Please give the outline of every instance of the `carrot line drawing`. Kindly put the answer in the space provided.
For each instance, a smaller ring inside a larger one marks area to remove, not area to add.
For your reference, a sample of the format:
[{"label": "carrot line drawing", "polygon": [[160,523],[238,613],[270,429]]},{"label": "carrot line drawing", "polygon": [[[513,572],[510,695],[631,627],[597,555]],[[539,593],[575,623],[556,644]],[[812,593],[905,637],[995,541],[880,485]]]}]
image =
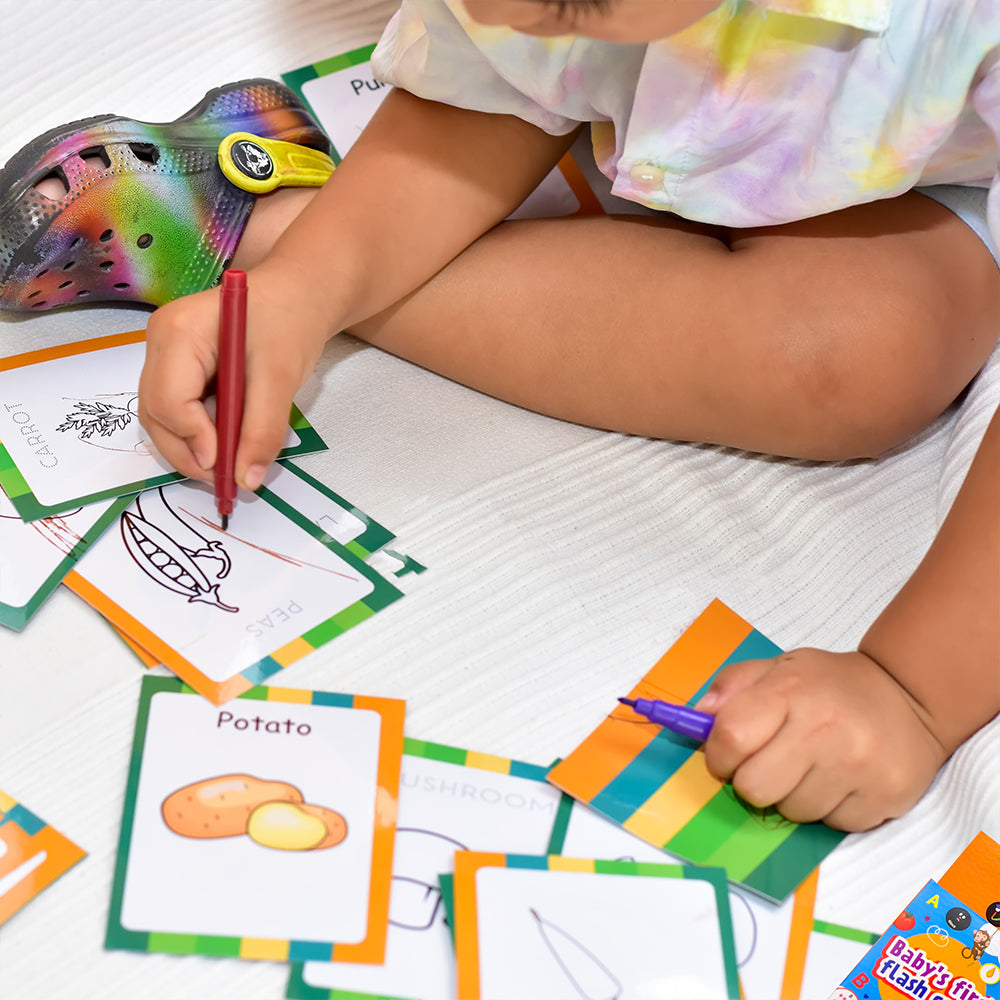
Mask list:
[{"label": "carrot line drawing", "polygon": [[575,1000],[620,1000],[623,992],[623,984],[598,957],[569,932],[541,916],[535,908],[529,908],[529,912],[546,947],[576,992]]},{"label": "carrot line drawing", "polygon": [[138,395],[134,393],[123,393],[118,395],[129,396],[128,400],[124,406],[103,402],[96,398],[91,400],[79,399],[74,401],[75,405],[67,415],[63,423],[55,429],[60,432],[76,431],[81,439],[86,440],[97,434],[104,437],[110,437],[114,432],[130,425],[137,414],[133,407],[137,403]]},{"label": "carrot line drawing", "polygon": [[[188,603],[205,603],[227,612],[236,613],[240,608],[223,603],[219,593],[219,581],[227,577],[231,568],[231,560],[220,540],[209,541],[175,513],[160,488],[138,495],[134,511],[126,511],[119,522],[121,534],[126,550],[141,571],[161,587],[187,597]],[[184,545],[185,533],[190,544]]]}]

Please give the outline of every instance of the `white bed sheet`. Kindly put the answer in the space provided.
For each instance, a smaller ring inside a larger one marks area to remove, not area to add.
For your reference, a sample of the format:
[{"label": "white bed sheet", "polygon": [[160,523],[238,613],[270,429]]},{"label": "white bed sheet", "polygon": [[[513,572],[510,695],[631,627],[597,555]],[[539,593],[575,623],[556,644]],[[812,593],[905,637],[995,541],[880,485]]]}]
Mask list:
[{"label": "white bed sheet", "polygon": [[[953,499],[1000,394],[1000,357],[996,352],[963,401],[916,438],[877,461],[822,465],[770,459],[721,448],[648,441],[560,423],[499,403],[343,337],[333,341],[298,400],[332,448],[302,461],[303,467],[398,533],[400,546],[431,567],[404,599],[282,673],[282,685],[406,697],[408,733],[415,736],[545,764],[575,746],[605,714],[609,701],[642,675],[711,599],[718,596],[780,644],[850,649],[916,565]],[[90,856],[0,929],[0,994],[13,1000],[272,999],[284,995],[286,968],[277,964],[104,952],[102,945],[141,667],[106,623],[62,588],[21,635],[0,630],[0,786],[82,845]],[[395,0],[0,0],[0,162],[45,128],[79,117],[113,111],[150,121],[171,120],[220,82],[289,70],[375,40]],[[880,932],[927,877],[936,877],[980,828],[1000,838],[1000,722],[994,721],[961,748],[911,814],[872,833],[850,837],[822,866],[817,914],[824,919]],[[146,311],[109,308],[23,318],[0,316],[2,354],[144,326]]]}]

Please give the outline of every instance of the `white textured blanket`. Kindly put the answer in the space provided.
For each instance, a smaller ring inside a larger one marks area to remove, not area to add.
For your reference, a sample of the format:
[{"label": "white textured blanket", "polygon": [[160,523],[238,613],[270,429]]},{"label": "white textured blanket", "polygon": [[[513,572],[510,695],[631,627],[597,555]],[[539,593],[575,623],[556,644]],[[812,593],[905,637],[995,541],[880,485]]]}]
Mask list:
[{"label": "white textured blanket", "polygon": [[[398,534],[400,546],[430,567],[403,600],[285,671],[281,684],[407,698],[410,735],[544,764],[573,748],[605,714],[610,700],[641,676],[713,597],[719,597],[779,644],[850,649],[917,564],[955,495],[1000,394],[1000,354],[993,357],[964,400],[911,442],[876,461],[823,465],[770,459],[726,449],[649,441],[560,424],[479,395],[345,338],[336,338],[299,400],[331,449],[300,464]],[[108,626],[72,594],[61,589],[22,634],[0,632],[0,786],[88,849],[89,857],[0,929],[0,995],[11,1000],[271,1000],[284,994],[286,970],[277,964],[104,952],[102,945],[141,667]],[[169,121],[220,82],[287,71],[374,40],[395,5],[391,0],[105,0],[101,3],[2,0],[0,161],[46,127],[104,111]],[[849,837],[821,868],[818,917],[880,932],[928,877],[937,877],[980,828],[1000,839],[1000,721],[994,721],[961,748],[911,814],[870,834]],[[143,311],[103,309],[27,318],[0,317],[0,352],[6,354],[145,325]]]}]

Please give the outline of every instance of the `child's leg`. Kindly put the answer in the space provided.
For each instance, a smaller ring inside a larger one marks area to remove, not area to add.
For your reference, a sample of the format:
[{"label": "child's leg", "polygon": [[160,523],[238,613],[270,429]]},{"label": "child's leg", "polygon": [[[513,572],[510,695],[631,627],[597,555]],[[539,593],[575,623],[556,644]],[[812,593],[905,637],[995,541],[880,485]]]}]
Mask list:
[{"label": "child's leg", "polygon": [[636,217],[599,217],[505,223],[487,234],[418,291],[351,333],[450,378],[519,405],[571,421],[654,437],[713,442],[771,453],[822,459],[874,456],[924,426],[950,404],[986,359],[1000,329],[1000,285],[996,265],[977,235],[950,211],[918,193],[777,227],[729,231]]}]

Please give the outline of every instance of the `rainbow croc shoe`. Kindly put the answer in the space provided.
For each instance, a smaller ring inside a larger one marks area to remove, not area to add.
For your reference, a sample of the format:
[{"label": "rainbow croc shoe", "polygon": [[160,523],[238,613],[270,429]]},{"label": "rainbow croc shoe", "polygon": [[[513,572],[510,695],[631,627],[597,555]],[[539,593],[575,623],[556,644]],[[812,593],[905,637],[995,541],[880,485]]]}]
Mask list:
[{"label": "rainbow croc shoe", "polygon": [[[279,176],[277,183],[321,183],[332,169],[328,139],[303,103],[287,88],[272,80],[252,79],[213,89],[192,109],[170,124],[149,124],[107,114],[51,129],[17,152],[0,171],[0,309],[33,312],[92,302],[125,301],[158,305],[215,284],[234,253],[258,194],[270,189],[260,178],[269,165],[285,164],[285,174],[303,173],[307,177]],[[228,143],[222,156],[219,146],[234,133],[241,133],[238,146]]]}]

